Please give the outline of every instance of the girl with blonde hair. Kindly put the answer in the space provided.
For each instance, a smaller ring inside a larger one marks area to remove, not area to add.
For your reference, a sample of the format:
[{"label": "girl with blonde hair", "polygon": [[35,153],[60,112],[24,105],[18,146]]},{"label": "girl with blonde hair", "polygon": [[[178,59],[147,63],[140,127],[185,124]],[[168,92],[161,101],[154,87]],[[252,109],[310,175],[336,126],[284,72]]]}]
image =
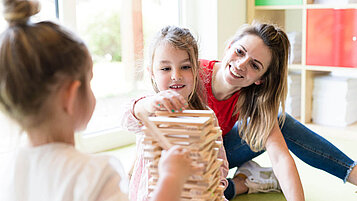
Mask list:
[{"label": "girl with blonde hair", "polygon": [[[170,112],[179,112],[185,109],[207,110],[205,99],[203,86],[199,77],[198,48],[196,40],[188,29],[174,26],[166,26],[159,31],[151,44],[148,71],[150,75],[155,94],[142,97],[132,101],[129,106],[123,118],[123,125],[130,131],[137,133],[137,159],[134,165],[130,183],[130,191],[129,196],[131,200],[147,200],[148,194],[148,182],[151,177],[147,169],[148,161],[144,159],[144,149],[143,140],[144,134],[141,130],[140,116],[145,115],[150,116],[156,111],[165,109]],[[221,183],[225,188],[228,184],[226,177],[228,173],[228,166],[226,156],[222,145],[219,150],[219,158],[223,159],[223,163],[221,167]]]}]

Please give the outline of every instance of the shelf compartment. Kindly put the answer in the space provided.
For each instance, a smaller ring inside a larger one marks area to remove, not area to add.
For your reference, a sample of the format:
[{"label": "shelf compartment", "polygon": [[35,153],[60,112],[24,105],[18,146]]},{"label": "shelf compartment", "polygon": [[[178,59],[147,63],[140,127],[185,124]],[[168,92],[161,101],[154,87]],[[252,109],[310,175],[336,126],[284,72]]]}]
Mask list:
[{"label": "shelf compartment", "polygon": [[352,73],[356,73],[357,72],[357,68],[353,68],[339,67],[333,66],[335,67],[329,66],[322,66],[312,65],[308,65],[304,67],[302,67],[300,68],[312,71],[322,71],[326,72],[339,71]]},{"label": "shelf compartment", "polygon": [[306,7],[308,9],[348,9],[357,8],[357,3],[353,3],[351,4],[307,4]]},{"label": "shelf compartment", "polygon": [[256,6],[255,9],[258,10],[282,10],[301,9],[304,7],[301,5],[271,5],[267,6]]},{"label": "shelf compartment", "polygon": [[336,76],[332,74],[325,75],[317,76],[314,79],[312,112],[312,116],[313,122],[323,125],[328,125],[339,126],[343,127],[351,124],[357,121],[357,105],[353,103],[357,96],[357,79],[349,77],[341,76]]},{"label": "shelf compartment", "polygon": [[255,5],[258,6],[277,5],[302,5],[302,0],[255,0]]},{"label": "shelf compartment", "polygon": [[307,26],[306,49],[306,65],[331,66],[346,67],[357,68],[357,57],[354,56],[357,54],[357,26],[355,22],[357,21],[357,9],[307,9]]}]

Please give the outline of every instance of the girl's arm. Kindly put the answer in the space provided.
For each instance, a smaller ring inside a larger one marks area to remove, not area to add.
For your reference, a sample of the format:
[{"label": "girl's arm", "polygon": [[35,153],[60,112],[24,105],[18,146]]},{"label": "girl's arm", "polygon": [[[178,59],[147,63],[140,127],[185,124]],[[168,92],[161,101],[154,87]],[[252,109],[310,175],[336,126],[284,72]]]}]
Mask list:
[{"label": "girl's arm", "polygon": [[130,102],[124,105],[120,108],[120,111],[123,111],[120,119],[120,123],[121,127],[127,130],[136,134],[143,134],[141,129],[142,127],[142,125],[138,119],[133,115],[133,111],[132,110],[134,105],[137,100],[131,100]]},{"label": "girl's arm", "polygon": [[273,170],[279,182],[283,192],[285,196],[288,201],[301,201],[305,200],[304,198],[304,194],[300,178],[294,161],[288,150],[288,149],[282,134],[277,121],[276,121],[272,130],[267,140],[266,145],[266,149],[270,158],[273,168]]},{"label": "girl's arm", "polygon": [[149,116],[156,111],[160,110],[165,109],[171,112],[173,111],[177,111],[185,109],[187,107],[187,103],[185,99],[181,95],[176,92],[169,90],[165,90],[154,95],[144,96],[132,101],[121,109],[124,112],[121,118],[121,126],[129,131],[136,133],[140,133],[142,125],[138,117],[141,115]]},{"label": "girl's arm", "polygon": [[152,197],[151,201],[168,201],[166,200],[174,201],[180,201],[181,192],[183,188],[185,182],[189,176],[201,170],[201,168],[192,166],[192,161],[189,156],[189,151],[179,146],[175,145],[167,151],[167,153],[162,154],[161,158],[159,162],[159,179],[155,190]]},{"label": "girl's arm", "polygon": [[164,109],[170,112],[181,111],[186,108],[188,104],[187,103],[185,99],[178,93],[174,91],[170,90],[166,90],[158,93],[152,96],[141,98],[141,99],[134,102],[133,108],[133,112],[134,116],[138,117],[142,115],[148,116],[152,114],[156,111]]}]

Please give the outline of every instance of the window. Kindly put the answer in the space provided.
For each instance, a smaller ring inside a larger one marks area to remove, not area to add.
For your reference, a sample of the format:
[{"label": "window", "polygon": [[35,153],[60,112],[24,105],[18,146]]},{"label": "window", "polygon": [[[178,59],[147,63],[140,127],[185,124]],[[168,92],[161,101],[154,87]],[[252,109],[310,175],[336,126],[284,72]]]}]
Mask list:
[{"label": "window", "polygon": [[56,14],[56,9],[55,0],[39,0],[40,4],[40,12],[36,15],[35,15],[33,19],[37,21],[40,20],[48,20],[57,21]]},{"label": "window", "polygon": [[[146,54],[144,51],[155,33],[165,25],[178,25],[178,0],[82,0],[78,0],[76,6],[76,29],[80,37],[84,39],[92,55],[94,64],[93,67],[94,76],[91,84],[95,95],[97,99],[97,104],[91,120],[86,130],[80,135],[80,139],[107,135],[118,136],[118,132],[122,132],[120,128],[120,122],[123,111],[123,106],[127,104],[131,99],[136,98],[151,92],[152,88],[148,77],[143,67]],[[108,143],[97,144],[91,146],[104,146],[101,144],[108,144],[112,143],[113,139],[109,139]],[[112,135],[113,131],[116,135]],[[86,144],[90,144],[88,140]]]},{"label": "window", "polygon": [[[118,0],[79,0],[76,5],[77,27],[78,34],[84,39],[88,46],[92,55],[94,63],[94,76],[92,82],[92,87],[97,99],[97,106],[92,119],[85,134],[91,133],[118,127],[120,115],[120,108],[132,98],[139,96],[139,94],[147,93],[151,88],[149,79],[144,78],[138,79],[134,78],[136,71],[144,71],[142,61],[126,64],[123,60],[122,46],[127,44],[122,44],[125,32],[130,31],[125,29],[129,27],[125,25],[130,21],[123,8],[130,4],[130,0],[125,2]],[[137,21],[133,21],[133,24],[143,24],[143,32],[144,48],[152,36],[163,26],[169,24],[178,24],[178,15],[177,0],[162,1],[156,0],[146,0],[142,2],[142,22]],[[140,54],[144,50],[138,50]],[[172,12],[173,8],[177,11]],[[176,12],[176,15],[171,14]],[[140,1],[134,0],[140,3]]]}]

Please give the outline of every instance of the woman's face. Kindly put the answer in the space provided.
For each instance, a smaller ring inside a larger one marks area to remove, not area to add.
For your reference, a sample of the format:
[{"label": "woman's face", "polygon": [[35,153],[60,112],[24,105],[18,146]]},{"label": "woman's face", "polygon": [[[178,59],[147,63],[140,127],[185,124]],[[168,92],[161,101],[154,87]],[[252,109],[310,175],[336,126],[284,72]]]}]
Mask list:
[{"label": "woman's face", "polygon": [[261,38],[255,35],[246,35],[241,38],[235,42],[231,44],[229,48],[226,51],[224,57],[222,61],[222,67],[224,67],[224,78],[227,83],[233,87],[238,88],[246,87],[252,84],[260,85],[262,82],[261,78],[268,68],[271,61],[271,53],[270,49],[266,46]]}]

